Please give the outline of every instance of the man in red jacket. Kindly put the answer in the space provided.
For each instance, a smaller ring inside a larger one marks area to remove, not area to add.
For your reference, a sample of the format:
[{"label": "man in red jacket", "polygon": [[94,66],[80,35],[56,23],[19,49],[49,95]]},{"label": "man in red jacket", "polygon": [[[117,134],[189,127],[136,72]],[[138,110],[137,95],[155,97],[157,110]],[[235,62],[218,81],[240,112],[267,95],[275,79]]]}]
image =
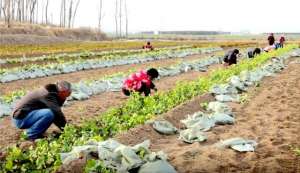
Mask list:
[{"label": "man in red jacket", "polygon": [[143,49],[152,50],[150,51],[154,50],[154,49],[150,42],[147,42],[147,44],[143,46]]},{"label": "man in red jacket", "polygon": [[43,137],[43,134],[50,126],[53,123],[62,130],[66,124],[66,120],[64,115],[61,109],[66,99],[70,96],[71,92],[71,84],[65,81],[61,81],[54,84],[49,84],[44,87],[40,89],[35,90],[29,93],[20,100],[16,105],[12,113],[13,121],[17,128],[22,129],[27,129],[26,133],[28,138],[31,140],[34,140]]}]

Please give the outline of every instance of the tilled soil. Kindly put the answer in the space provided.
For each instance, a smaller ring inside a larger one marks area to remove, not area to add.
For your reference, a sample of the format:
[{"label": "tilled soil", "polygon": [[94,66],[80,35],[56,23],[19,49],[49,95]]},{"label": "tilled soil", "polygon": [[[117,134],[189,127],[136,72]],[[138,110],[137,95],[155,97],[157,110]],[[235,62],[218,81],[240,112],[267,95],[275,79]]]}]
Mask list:
[{"label": "tilled soil", "polygon": [[[295,155],[293,148],[300,145],[300,74],[300,63],[296,64],[290,64],[288,68],[274,77],[265,78],[261,83],[260,87],[252,88],[248,91],[249,101],[243,104],[230,104],[236,116],[236,121],[235,125],[218,126],[207,132],[208,140],[202,143],[187,144],[178,140],[178,135],[165,136],[159,134],[149,125],[142,125],[116,137],[121,143],[134,145],[141,142],[146,139],[151,139],[151,149],[154,151],[162,150],[168,154],[170,163],[174,166],[179,173],[204,173],[219,172],[223,173],[234,172],[257,173],[300,173],[300,158]],[[183,125],[178,122],[183,119],[188,115],[201,110],[199,103],[211,100],[212,97],[206,95],[197,97],[193,100],[179,106],[164,115],[165,118],[181,129]],[[212,145],[221,140],[225,140],[234,137],[241,137],[256,140],[259,144],[255,152],[240,153],[230,149],[219,150]]]},{"label": "tilled soil", "polygon": [[[83,101],[75,101],[70,103],[72,104],[62,109],[68,121],[73,124],[79,124],[87,120],[99,115],[104,112],[110,108],[114,107],[119,106],[126,101],[128,97],[124,96],[121,92],[107,92],[94,96],[87,100]],[[155,82],[156,85],[159,91],[164,91],[172,89],[176,84],[177,82],[182,81],[188,81],[195,80],[202,76],[209,74],[213,70],[222,66],[223,65],[216,65],[210,66],[208,72],[199,72],[193,71],[175,76],[162,78],[161,80]],[[0,120],[0,137],[1,135],[0,143],[0,147],[5,147],[15,143],[18,141],[21,131],[16,129],[11,122],[10,117],[6,117]],[[55,129],[54,125],[50,130]]]},{"label": "tilled soil", "polygon": [[5,95],[12,92],[12,91],[24,89],[22,90],[31,90],[47,84],[50,83],[54,83],[60,80],[64,80],[68,81],[72,83],[80,82],[82,80],[87,80],[100,79],[108,75],[115,74],[119,72],[127,72],[130,70],[135,69],[140,70],[138,69],[143,69],[151,67],[168,67],[184,60],[196,60],[202,58],[208,57],[212,55],[216,54],[216,52],[208,54],[190,56],[183,58],[176,58],[160,60],[148,62],[141,64],[136,64],[117,66],[92,70],[88,70],[80,71],[72,73],[56,75],[47,77],[31,79],[13,81],[8,83],[0,83],[0,94]]}]

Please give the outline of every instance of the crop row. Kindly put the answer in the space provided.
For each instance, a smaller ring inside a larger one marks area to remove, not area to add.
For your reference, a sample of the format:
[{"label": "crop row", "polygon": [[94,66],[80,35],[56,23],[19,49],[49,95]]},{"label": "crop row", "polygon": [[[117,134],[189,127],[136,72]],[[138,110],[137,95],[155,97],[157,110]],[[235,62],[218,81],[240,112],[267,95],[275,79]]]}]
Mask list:
[{"label": "crop row", "polygon": [[100,60],[96,59],[86,60],[76,60],[69,62],[54,63],[50,64],[44,66],[32,65],[10,69],[4,69],[0,70],[0,82],[3,83],[9,82],[17,80],[42,77],[55,75],[68,73],[86,70],[104,68],[115,66],[133,64],[137,64],[152,61],[171,58],[180,58],[192,55],[204,53],[210,53],[216,51],[223,50],[220,48],[187,48],[189,49],[175,50],[165,50],[157,52],[148,52],[143,54],[139,54],[121,57],[115,57],[111,59],[107,60],[100,59]]},{"label": "crop row", "polygon": [[[81,81],[77,83],[72,84],[73,91],[71,96],[69,97],[68,101],[75,100],[85,100],[90,98],[91,96],[100,94],[101,93],[111,91],[121,91],[122,84],[125,78],[131,71],[126,73],[117,73],[98,80],[86,81]],[[179,64],[168,67],[164,67],[158,68],[159,73],[161,77],[173,76],[188,72],[192,70],[201,71],[206,71],[207,66],[214,64],[220,63],[221,57],[214,56],[214,57],[201,58],[200,60],[179,63]],[[9,115],[18,99],[22,96],[26,94],[26,91],[22,90],[18,90],[12,92],[6,96],[0,97],[0,118],[4,116]]]},{"label": "crop row", "polygon": [[[8,57],[15,56],[30,55],[45,54],[49,54],[65,52],[80,52],[88,50],[89,51],[100,51],[118,49],[140,49],[146,42],[138,41],[106,41],[102,42],[92,42],[70,43],[49,44],[47,45],[1,45],[0,50],[0,57]],[[156,48],[161,47],[177,46],[184,45],[192,45],[198,47],[218,46],[223,47],[239,47],[244,46],[255,45],[255,42],[216,42],[214,43],[206,41],[207,42],[201,41],[153,41],[152,43]]]},{"label": "crop row", "polygon": [[[146,51],[142,49],[132,49],[130,50],[115,50],[96,52],[90,51],[86,51],[75,53],[63,53],[59,54],[45,55],[33,57],[25,57],[27,56],[16,58],[12,58],[0,59],[0,64],[4,65],[7,64],[14,64],[28,62],[32,62],[30,63],[41,61],[65,61],[69,59],[71,60],[74,59],[95,59],[99,58],[104,59],[114,59],[114,57],[121,56],[127,56],[133,54],[143,53]],[[152,51],[153,52],[158,52],[164,50],[177,50],[181,49],[192,48],[192,46],[183,45],[183,46],[168,47],[162,48],[158,48]]]},{"label": "crop row", "polygon": [[8,149],[8,154],[5,161],[2,164],[2,169],[6,172],[19,172],[23,171],[50,172],[57,169],[61,164],[59,152],[69,152],[72,148],[74,146],[83,144],[90,139],[101,140],[109,138],[122,131],[124,131],[143,123],[148,120],[155,117],[155,115],[161,114],[190,99],[195,96],[207,92],[213,85],[225,83],[231,76],[238,75],[243,71],[246,70],[250,71],[264,64],[273,57],[287,56],[286,53],[291,51],[296,46],[286,46],[286,47],[268,54],[263,54],[253,59],[246,59],[242,61],[237,65],[222,69],[218,69],[207,76],[194,81],[179,83],[175,88],[170,91],[165,92],[161,92],[149,97],[143,97],[137,94],[130,97],[130,98],[125,104],[118,108],[113,108],[101,115],[96,119],[85,123],[79,127],[71,126],[72,125],[65,127],[64,131],[59,138],[51,137],[37,141],[36,146],[23,151],[17,147],[12,147]]}]

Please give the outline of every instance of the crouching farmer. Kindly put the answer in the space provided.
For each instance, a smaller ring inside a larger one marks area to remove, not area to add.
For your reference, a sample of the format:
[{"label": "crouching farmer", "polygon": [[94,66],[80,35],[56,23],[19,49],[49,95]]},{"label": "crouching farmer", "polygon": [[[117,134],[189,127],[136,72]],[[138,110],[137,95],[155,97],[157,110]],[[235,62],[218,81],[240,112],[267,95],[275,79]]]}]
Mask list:
[{"label": "crouching farmer", "polygon": [[259,48],[254,48],[256,49],[252,49],[248,50],[248,58],[253,58],[261,53],[261,49]]},{"label": "crouching farmer", "polygon": [[223,59],[224,63],[225,66],[229,66],[235,64],[237,64],[237,59],[240,54],[238,49],[233,49],[235,50],[231,50],[226,53]]},{"label": "crouching farmer", "polygon": [[154,68],[152,68],[146,71],[143,70],[137,73],[132,74],[124,81],[122,91],[126,96],[128,96],[132,93],[130,92],[139,92],[140,94],[144,93],[145,96],[149,96],[150,92],[151,94],[151,89],[157,91],[157,90],[153,82],[151,82],[159,76],[159,75],[158,71]]},{"label": "crouching farmer", "polygon": [[44,87],[40,89],[35,90],[29,93],[20,100],[15,107],[12,113],[14,123],[17,128],[22,129],[27,129],[26,133],[28,138],[31,140],[34,140],[39,138],[43,138],[43,134],[50,126],[53,123],[62,130],[66,124],[66,120],[61,108],[65,101],[71,94],[71,84],[65,81],[61,81],[54,84],[49,84]]}]

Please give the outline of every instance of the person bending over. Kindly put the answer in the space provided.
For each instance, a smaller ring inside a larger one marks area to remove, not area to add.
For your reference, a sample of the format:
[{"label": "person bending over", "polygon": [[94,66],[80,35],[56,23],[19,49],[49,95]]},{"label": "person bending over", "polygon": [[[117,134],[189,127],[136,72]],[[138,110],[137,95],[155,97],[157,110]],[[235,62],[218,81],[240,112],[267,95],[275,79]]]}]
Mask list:
[{"label": "person bending over", "polygon": [[65,81],[60,81],[55,84],[48,84],[42,88],[34,90],[23,97],[19,101],[14,108],[12,114],[12,120],[16,127],[20,129],[26,129],[26,134],[29,140],[33,141],[36,139],[45,137],[43,135],[53,122],[60,130],[63,130],[66,124],[66,120],[64,115],[61,109],[66,99],[70,96],[72,91],[70,83]]},{"label": "person bending over", "polygon": [[254,49],[250,49],[248,52],[248,58],[253,58],[261,53],[261,49],[260,48],[256,48]]},{"label": "person bending over", "polygon": [[157,69],[153,68],[150,69],[146,71],[144,70],[142,70],[139,72],[132,74],[124,81],[122,91],[126,96],[128,96],[132,93],[130,92],[137,92],[141,94],[144,93],[145,96],[149,96],[149,95],[151,92],[151,90],[157,91],[157,90],[153,82],[151,82],[159,76]]},{"label": "person bending over", "polygon": [[154,50],[154,48],[151,44],[150,42],[146,42],[148,43],[141,48],[148,50],[152,50],[150,51]]},{"label": "person bending over", "polygon": [[233,64],[237,64],[237,58],[239,54],[239,50],[237,49],[233,49],[235,50],[231,50],[226,53],[223,60],[225,65],[228,66],[232,65]]}]

